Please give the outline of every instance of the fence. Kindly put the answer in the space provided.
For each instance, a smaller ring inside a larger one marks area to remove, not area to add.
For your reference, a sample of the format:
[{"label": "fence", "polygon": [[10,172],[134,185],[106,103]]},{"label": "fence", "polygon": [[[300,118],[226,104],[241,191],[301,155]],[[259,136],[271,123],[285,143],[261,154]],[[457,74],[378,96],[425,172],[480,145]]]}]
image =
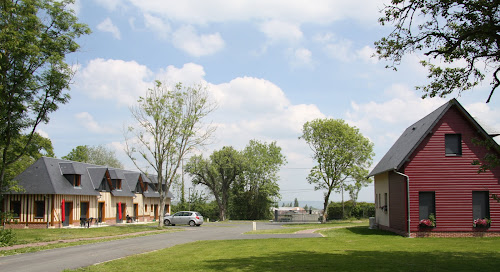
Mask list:
[{"label": "fence", "polygon": [[320,215],[319,214],[299,213],[295,213],[291,212],[281,213],[277,211],[275,211],[275,217],[274,221],[277,222],[318,222],[320,217]]}]

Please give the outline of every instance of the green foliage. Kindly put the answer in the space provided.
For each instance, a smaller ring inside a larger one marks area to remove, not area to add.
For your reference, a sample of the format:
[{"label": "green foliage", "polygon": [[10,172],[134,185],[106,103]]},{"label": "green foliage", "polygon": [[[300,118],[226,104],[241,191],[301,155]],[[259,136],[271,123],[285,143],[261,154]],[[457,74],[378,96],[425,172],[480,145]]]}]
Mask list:
[{"label": "green foliage", "polygon": [[76,51],[79,47],[75,40],[82,35],[89,34],[90,30],[86,25],[79,23],[73,11],[67,9],[67,5],[73,2],[68,0],[57,1],[49,0],[7,1],[1,1],[0,8],[0,159],[0,199],[5,192],[5,183],[9,181],[6,176],[7,169],[26,154],[30,152],[32,142],[36,136],[35,131],[38,124],[49,122],[49,114],[57,110],[59,104],[67,103],[70,95],[65,92],[69,87],[73,73],[70,66],[65,61],[66,55]]},{"label": "green foliage", "polygon": [[293,207],[299,207],[299,203],[297,198],[295,198],[294,201]]},{"label": "green foliage", "polygon": [[360,219],[367,218],[375,216],[375,207],[374,203],[370,203],[362,202],[356,203],[351,200],[344,202],[344,210],[345,212],[343,216],[342,209],[342,202],[330,202],[328,209],[328,220],[334,220],[350,218],[355,218]]},{"label": "green foliage", "polygon": [[474,145],[479,146],[485,147],[487,151],[483,158],[479,160],[474,160],[471,165],[479,165],[478,173],[482,173],[500,166],[500,151],[498,151],[498,144],[495,143],[494,140],[479,140],[473,138],[472,141]]},{"label": "green foliage", "polygon": [[185,172],[189,173],[192,178],[192,183],[196,185],[200,184],[206,186],[214,196],[219,210],[218,212],[220,220],[225,220],[229,201],[231,187],[235,180],[244,171],[244,159],[240,152],[239,152],[232,147],[224,147],[220,150],[214,151],[208,159],[204,159],[202,155],[193,156],[185,167]]},{"label": "green foliage", "polygon": [[205,220],[208,219],[215,221],[219,216],[219,211],[218,206],[216,201],[208,201],[208,196],[205,196],[205,194],[194,189],[192,193],[188,198],[188,202],[180,202],[176,204],[172,205],[172,213],[180,211],[185,211],[189,210],[194,211],[201,213]]},{"label": "green foliage", "polygon": [[99,165],[107,166],[116,168],[123,169],[123,164],[117,159],[114,151],[102,145],[94,146],[90,146],[85,145],[81,146],[78,146],[71,150],[69,154],[62,157],[62,159]]},{"label": "green foliage", "polygon": [[0,229],[0,247],[4,247],[13,245],[15,244],[17,239],[15,234],[13,230],[11,229]]},{"label": "green foliage", "polygon": [[322,222],[326,222],[327,216],[327,207],[330,195],[333,190],[337,191],[345,186],[345,182],[349,178],[356,180],[360,180],[362,173],[364,173],[371,163],[373,155],[373,144],[359,132],[359,129],[350,126],[341,119],[330,119],[317,119],[305,123],[303,127],[303,135],[299,138],[303,138],[308,144],[313,152],[313,158],[317,163],[311,170],[307,178],[308,182],[315,185],[315,190],[326,190],[324,202],[324,210]]},{"label": "green foliage", "polygon": [[[484,80],[486,75],[492,73],[492,89],[486,102],[489,102],[496,88],[500,85],[499,74],[500,49],[498,31],[500,24],[500,7],[497,0],[470,0],[466,1],[450,0],[391,0],[392,5],[387,5],[383,10],[384,16],[378,20],[382,25],[391,24],[395,27],[391,34],[374,43],[379,57],[394,62],[388,67],[393,68],[400,63],[404,55],[422,52],[430,58],[420,62],[423,66],[428,68],[428,77],[431,81],[428,85],[416,87],[424,92],[423,97],[445,96],[455,91],[460,92],[471,89]],[[456,67],[441,67],[432,63],[431,58],[450,64]]]},{"label": "green foliage", "polygon": [[279,178],[278,174],[280,167],[286,163],[286,159],[281,153],[281,148],[274,142],[269,144],[260,142],[256,140],[251,140],[244,150],[242,155],[245,159],[245,165],[243,173],[239,176],[232,188],[232,195],[230,201],[230,214],[232,219],[246,219],[251,220],[268,219],[272,218],[271,209],[279,199],[279,187],[277,183]]}]

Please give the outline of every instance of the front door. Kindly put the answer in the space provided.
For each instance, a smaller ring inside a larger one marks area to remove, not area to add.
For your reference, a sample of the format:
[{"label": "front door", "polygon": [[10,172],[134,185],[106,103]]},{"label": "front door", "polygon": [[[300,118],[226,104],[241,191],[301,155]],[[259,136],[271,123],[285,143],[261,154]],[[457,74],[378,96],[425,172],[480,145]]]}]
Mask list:
[{"label": "front door", "polygon": [[89,203],[87,202],[81,202],[80,205],[81,210],[80,217],[86,219],[90,218],[88,217],[89,209]]},{"label": "front door", "polygon": [[158,206],[156,203],[154,206],[154,220],[158,220]]},{"label": "front door", "polygon": [[68,226],[73,222],[72,218],[73,210],[73,203],[71,202],[65,202],[65,220],[63,222],[63,226]]},{"label": "front door", "polygon": [[104,212],[105,203],[103,202],[99,202],[98,215],[98,222],[101,223],[103,222]]},{"label": "front door", "polygon": [[133,219],[138,220],[139,215],[138,214],[138,205],[136,202],[134,205],[134,216],[135,218]]},{"label": "front door", "polygon": [[116,223],[122,223],[124,219],[125,217],[126,219],[126,205],[125,203],[121,203],[121,210],[122,214],[121,215],[121,220],[120,217],[120,213],[119,215],[120,208],[119,210],[119,205],[117,202],[116,207]]}]

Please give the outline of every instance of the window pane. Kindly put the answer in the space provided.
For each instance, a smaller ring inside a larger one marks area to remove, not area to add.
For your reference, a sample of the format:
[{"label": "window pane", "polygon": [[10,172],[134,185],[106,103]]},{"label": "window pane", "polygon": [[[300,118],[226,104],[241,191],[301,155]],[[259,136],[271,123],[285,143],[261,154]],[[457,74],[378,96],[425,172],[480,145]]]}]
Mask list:
[{"label": "window pane", "polygon": [[11,212],[13,213],[13,217],[15,218],[19,218],[21,213],[21,202],[19,201],[12,201],[11,204]]},{"label": "window pane", "polygon": [[488,218],[490,217],[489,212],[489,192],[487,191],[473,191],[472,194],[473,219],[479,219]]},{"label": "window pane", "polygon": [[35,201],[35,218],[43,218],[45,213],[45,202],[43,201]]},{"label": "window pane", "polygon": [[448,155],[460,155],[462,154],[461,145],[461,135],[459,134],[446,134],[445,137],[445,153]]},{"label": "window pane", "polygon": [[430,214],[434,214],[435,216],[435,193],[433,192],[419,192],[419,220],[426,219],[428,219]]}]

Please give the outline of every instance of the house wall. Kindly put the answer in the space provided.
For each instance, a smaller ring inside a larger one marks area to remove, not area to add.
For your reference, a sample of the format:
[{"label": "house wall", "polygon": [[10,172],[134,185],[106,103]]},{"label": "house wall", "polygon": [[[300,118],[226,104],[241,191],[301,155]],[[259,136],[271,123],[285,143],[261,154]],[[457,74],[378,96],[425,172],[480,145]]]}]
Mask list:
[{"label": "house wall", "polygon": [[[452,107],[435,126],[432,131],[422,142],[413,153],[409,161],[404,167],[404,173],[410,177],[410,215],[412,232],[425,231],[419,229],[419,191],[435,191],[436,228],[424,230],[430,232],[474,232],[478,230],[472,227],[473,220],[472,211],[472,191],[489,191],[490,195],[489,201],[490,209],[491,227],[482,231],[500,231],[500,203],[491,198],[491,194],[500,194],[500,166],[489,172],[477,174],[478,167],[471,165],[472,161],[483,157],[486,152],[486,148],[475,146],[472,142],[472,138],[481,138],[477,131],[458,110]],[[449,134],[462,133],[462,156],[445,156],[445,136]]]},{"label": "house wall", "polygon": [[389,224],[390,228],[402,232],[407,232],[408,227],[407,222],[407,188],[406,177],[396,173],[392,172],[388,172],[389,180],[389,212],[390,210]]},{"label": "house wall", "polygon": [[[389,227],[389,214],[390,210],[389,208],[385,209],[384,194],[389,194],[389,176],[387,172],[376,175],[374,176],[376,206],[375,213],[376,221],[377,225],[382,226]],[[388,208],[391,203],[387,203]],[[389,202],[389,196],[387,200]]]}]

